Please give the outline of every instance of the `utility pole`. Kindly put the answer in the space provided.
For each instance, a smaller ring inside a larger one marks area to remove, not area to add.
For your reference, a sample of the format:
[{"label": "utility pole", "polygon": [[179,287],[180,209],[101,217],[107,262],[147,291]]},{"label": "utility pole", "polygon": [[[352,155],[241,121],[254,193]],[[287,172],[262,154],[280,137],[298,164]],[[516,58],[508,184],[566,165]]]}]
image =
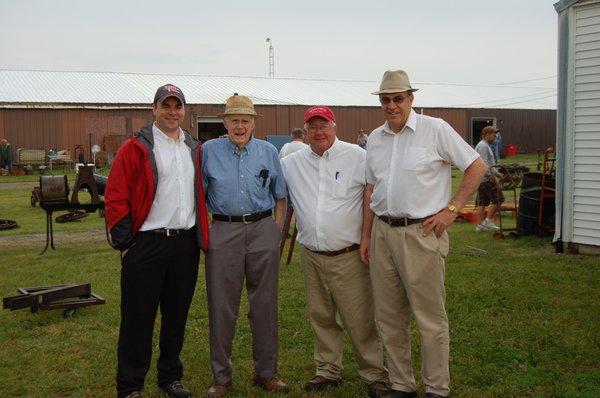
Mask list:
[{"label": "utility pole", "polygon": [[268,57],[269,61],[269,77],[274,77],[274,48],[273,48],[271,39],[267,37],[265,42],[269,43],[269,53]]}]

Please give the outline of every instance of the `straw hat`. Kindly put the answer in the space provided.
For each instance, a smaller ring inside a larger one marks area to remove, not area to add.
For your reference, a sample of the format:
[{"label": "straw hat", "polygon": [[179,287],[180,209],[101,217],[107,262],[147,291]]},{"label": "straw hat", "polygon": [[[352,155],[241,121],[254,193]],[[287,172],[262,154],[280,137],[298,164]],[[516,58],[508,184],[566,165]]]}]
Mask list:
[{"label": "straw hat", "polygon": [[402,92],[409,91],[413,92],[419,90],[411,87],[408,77],[405,71],[401,70],[397,70],[393,71],[389,70],[384,73],[381,83],[379,91],[373,92],[373,95],[385,94]]},{"label": "straw hat", "polygon": [[238,95],[238,93],[234,93],[234,95],[228,98],[226,102],[225,112],[219,114],[216,116],[222,117],[230,115],[242,115],[263,116],[255,112],[253,103],[249,97],[245,96]]}]

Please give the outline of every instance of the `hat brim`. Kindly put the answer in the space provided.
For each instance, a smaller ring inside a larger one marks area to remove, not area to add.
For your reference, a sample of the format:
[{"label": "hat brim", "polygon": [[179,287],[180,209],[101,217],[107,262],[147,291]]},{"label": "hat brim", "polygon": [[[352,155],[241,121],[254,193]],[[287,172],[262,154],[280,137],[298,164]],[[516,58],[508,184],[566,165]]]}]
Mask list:
[{"label": "hat brim", "polygon": [[181,96],[174,94],[169,94],[163,96],[156,101],[155,104],[161,104],[168,98],[172,97],[177,99],[184,105],[186,104],[184,100],[184,99],[181,98]]},{"label": "hat brim", "polygon": [[237,115],[245,115],[257,117],[262,117],[262,115],[255,112],[252,112],[236,111],[234,112],[226,112],[217,114],[216,116],[221,118],[226,116]]},{"label": "hat brim", "polygon": [[373,95],[386,94],[399,93],[408,91],[413,92],[420,90],[418,89],[408,87],[410,88],[394,88],[381,90],[371,93]]}]

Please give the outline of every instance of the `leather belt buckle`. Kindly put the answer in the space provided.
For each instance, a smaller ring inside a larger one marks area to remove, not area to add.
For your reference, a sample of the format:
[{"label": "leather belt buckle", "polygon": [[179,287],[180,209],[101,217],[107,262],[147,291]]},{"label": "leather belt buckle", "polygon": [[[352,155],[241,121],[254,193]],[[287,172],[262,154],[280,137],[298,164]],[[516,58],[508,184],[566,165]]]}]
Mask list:
[{"label": "leather belt buckle", "polygon": [[251,213],[247,213],[242,215],[242,222],[247,225],[252,223],[254,221],[250,220],[246,220],[246,216],[252,216],[252,214]]}]

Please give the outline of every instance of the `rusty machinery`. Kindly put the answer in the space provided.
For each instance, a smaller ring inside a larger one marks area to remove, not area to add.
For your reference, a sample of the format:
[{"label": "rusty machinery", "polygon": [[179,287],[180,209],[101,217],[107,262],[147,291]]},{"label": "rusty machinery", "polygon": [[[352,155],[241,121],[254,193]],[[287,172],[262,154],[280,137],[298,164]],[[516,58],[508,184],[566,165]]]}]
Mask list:
[{"label": "rusty machinery", "polygon": [[29,307],[31,312],[35,313],[39,310],[64,309],[63,316],[70,317],[74,314],[77,308],[87,306],[105,304],[105,299],[91,292],[91,284],[86,283],[84,284],[57,285],[19,288],[17,288],[17,295],[3,298],[3,309],[9,309],[12,311]]},{"label": "rusty machinery", "polygon": [[[69,189],[68,180],[66,175],[53,176],[40,176],[40,185],[38,190],[34,190],[32,194],[32,205],[35,206],[33,198],[34,194],[39,196],[40,207],[46,212],[46,244],[41,254],[45,253],[49,246],[54,250],[52,215],[53,212],[66,210],[73,214],[78,214],[71,217],[81,218],[82,212],[87,214],[104,209],[104,202],[100,197],[104,192],[104,187],[106,183],[106,177],[94,175],[92,166],[80,166],[70,200],[69,199]],[[91,195],[91,203],[80,203],[79,198],[79,191],[85,188]]]}]

